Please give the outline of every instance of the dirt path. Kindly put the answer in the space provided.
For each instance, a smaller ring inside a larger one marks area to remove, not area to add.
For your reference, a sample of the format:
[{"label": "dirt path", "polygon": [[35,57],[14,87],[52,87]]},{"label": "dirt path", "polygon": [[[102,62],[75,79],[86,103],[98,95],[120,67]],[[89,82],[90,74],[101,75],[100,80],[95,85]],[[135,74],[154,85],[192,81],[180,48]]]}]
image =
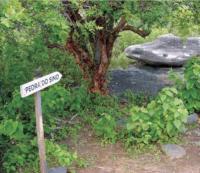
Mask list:
[{"label": "dirt path", "polygon": [[83,169],[77,170],[78,173],[200,173],[200,128],[199,128],[188,131],[184,137],[186,143],[182,145],[185,149],[187,153],[183,158],[179,159],[171,160],[161,152],[157,152],[153,154],[147,153],[148,154],[143,154],[137,157],[132,157],[124,149],[122,145],[118,143],[113,145],[109,145],[103,148],[100,143],[96,139],[91,136],[89,132],[85,132],[82,134],[89,134],[86,136],[81,136],[76,145],[71,145],[71,148],[77,151],[79,155],[80,155],[88,161],[89,165],[88,167]]}]

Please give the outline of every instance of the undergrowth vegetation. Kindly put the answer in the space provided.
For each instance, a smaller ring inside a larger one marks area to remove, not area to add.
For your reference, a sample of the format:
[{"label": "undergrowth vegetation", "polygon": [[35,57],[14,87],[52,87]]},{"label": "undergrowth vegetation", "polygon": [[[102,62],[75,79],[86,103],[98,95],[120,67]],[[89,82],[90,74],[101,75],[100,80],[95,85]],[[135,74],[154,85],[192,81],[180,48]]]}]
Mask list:
[{"label": "undergrowth vegetation", "polygon": [[199,57],[195,57],[197,58],[192,58],[185,66],[184,75],[183,77],[172,71],[172,72],[169,77],[170,77],[170,79],[174,81],[176,87],[179,91],[179,96],[184,102],[186,107],[190,113],[195,112],[200,112],[200,70],[200,61]]},{"label": "undergrowth vegetation", "polygon": [[178,91],[174,88],[165,88],[159,93],[157,97],[153,100],[145,107],[141,107],[133,106],[130,112],[130,117],[126,126],[128,135],[127,141],[127,145],[140,144],[149,145],[147,144],[158,142],[166,142],[170,138],[177,136],[178,133],[184,131],[184,124],[186,121],[188,113],[184,105],[182,100],[177,97]]}]

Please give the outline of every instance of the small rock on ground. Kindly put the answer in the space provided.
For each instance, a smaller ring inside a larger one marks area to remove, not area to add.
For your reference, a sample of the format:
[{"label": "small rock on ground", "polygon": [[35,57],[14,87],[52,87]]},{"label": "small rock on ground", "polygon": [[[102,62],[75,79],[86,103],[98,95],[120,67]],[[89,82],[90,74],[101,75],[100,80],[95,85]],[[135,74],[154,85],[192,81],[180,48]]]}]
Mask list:
[{"label": "small rock on ground", "polygon": [[67,169],[63,167],[58,167],[56,168],[52,168],[48,170],[48,173],[67,173]]},{"label": "small rock on ground", "polygon": [[187,119],[187,124],[192,124],[198,122],[198,115],[195,113],[191,114],[190,114]]},{"label": "small rock on ground", "polygon": [[165,144],[161,146],[162,151],[168,156],[172,159],[176,159],[181,158],[185,155],[186,155],[186,152],[184,148],[178,145],[174,144]]},{"label": "small rock on ground", "polygon": [[111,168],[107,167],[96,166],[96,167],[91,168],[87,168],[79,172],[80,173],[115,173],[115,170]]}]

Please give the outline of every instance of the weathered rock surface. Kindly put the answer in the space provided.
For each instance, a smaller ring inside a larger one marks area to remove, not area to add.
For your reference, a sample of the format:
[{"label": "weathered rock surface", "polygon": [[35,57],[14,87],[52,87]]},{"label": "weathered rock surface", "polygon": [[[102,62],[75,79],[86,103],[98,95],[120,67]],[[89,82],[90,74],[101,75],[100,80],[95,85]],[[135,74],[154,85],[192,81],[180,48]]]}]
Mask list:
[{"label": "weathered rock surface", "polygon": [[164,144],[166,145],[162,145],[161,148],[164,153],[169,157],[171,158],[169,159],[176,159],[181,158],[186,155],[186,152],[184,148],[178,145],[174,144]]},{"label": "weathered rock surface", "polygon": [[[168,78],[168,72],[169,72],[171,68],[164,68],[145,66],[133,66],[126,69],[120,69],[112,70],[110,73],[110,78],[109,89],[111,93],[116,95],[120,95],[126,91],[126,90],[130,90],[135,93],[141,93],[145,95],[155,96],[161,89],[172,84],[172,83]],[[180,74],[182,74],[184,69],[180,68],[175,68],[174,71]]]},{"label": "weathered rock surface", "polygon": [[138,60],[150,65],[159,66],[181,66],[189,59],[194,56],[200,55],[200,37],[190,37],[185,41],[181,40],[181,38],[173,35],[174,34],[167,34],[160,37],[154,41],[152,42],[142,44],[132,45],[125,49],[125,53],[127,57]]},{"label": "weathered rock surface", "polygon": [[190,114],[187,119],[187,124],[192,124],[198,122],[198,115],[195,113],[191,114]]},{"label": "weathered rock surface", "polygon": [[58,167],[56,168],[52,168],[48,170],[48,173],[67,173],[67,169],[63,167]]}]

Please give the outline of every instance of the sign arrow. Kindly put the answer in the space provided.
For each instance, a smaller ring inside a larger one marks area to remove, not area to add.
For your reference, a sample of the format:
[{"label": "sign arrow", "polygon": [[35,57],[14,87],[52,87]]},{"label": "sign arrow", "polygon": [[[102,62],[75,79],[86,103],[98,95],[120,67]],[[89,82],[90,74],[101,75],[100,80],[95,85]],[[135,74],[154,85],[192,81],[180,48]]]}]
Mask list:
[{"label": "sign arrow", "polygon": [[47,75],[40,78],[38,78],[32,81],[27,83],[20,86],[20,89],[21,97],[26,97],[35,93],[56,83],[61,80],[62,74],[58,72],[54,72],[52,73]]}]

